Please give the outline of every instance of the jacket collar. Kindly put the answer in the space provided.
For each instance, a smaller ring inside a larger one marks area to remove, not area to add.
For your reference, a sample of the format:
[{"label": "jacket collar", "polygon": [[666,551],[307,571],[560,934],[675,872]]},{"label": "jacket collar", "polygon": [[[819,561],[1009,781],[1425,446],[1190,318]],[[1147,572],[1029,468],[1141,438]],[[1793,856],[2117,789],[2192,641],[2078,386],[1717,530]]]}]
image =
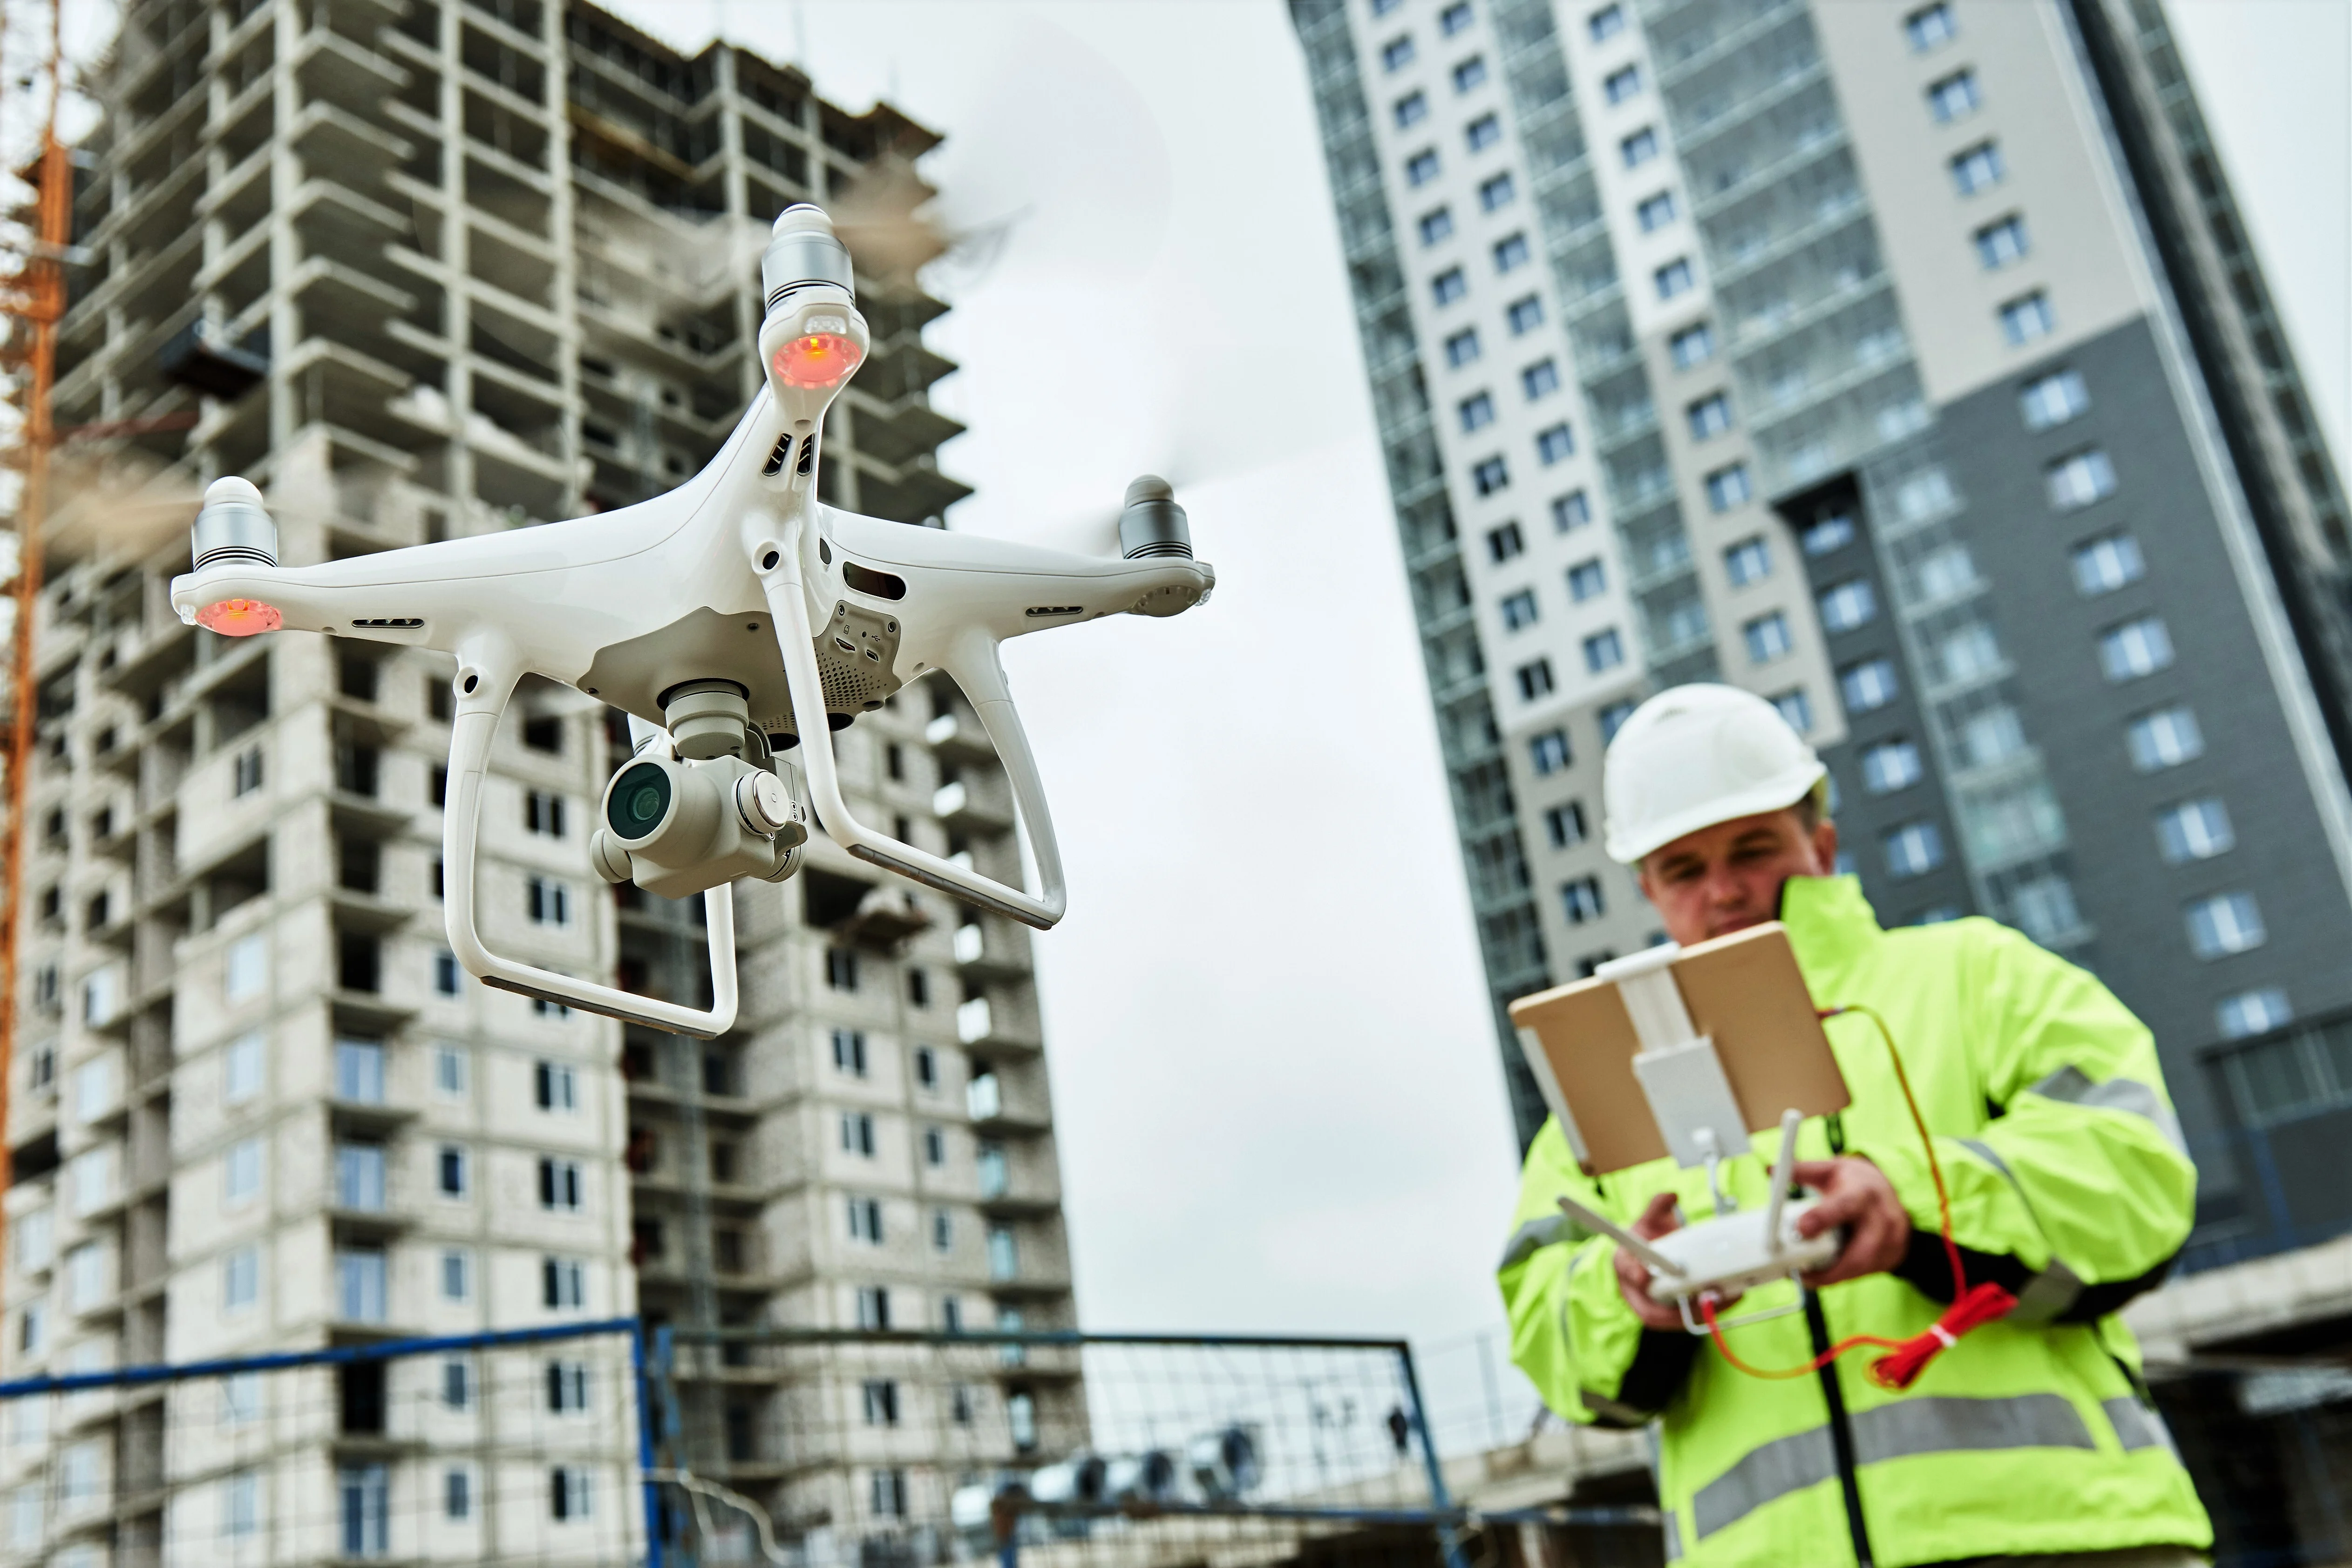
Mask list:
[{"label": "jacket collar", "polygon": [[1801,969],[1809,973],[1833,969],[1859,958],[1885,934],[1855,876],[1842,875],[1826,877],[1791,877],[1782,885],[1780,915]]}]

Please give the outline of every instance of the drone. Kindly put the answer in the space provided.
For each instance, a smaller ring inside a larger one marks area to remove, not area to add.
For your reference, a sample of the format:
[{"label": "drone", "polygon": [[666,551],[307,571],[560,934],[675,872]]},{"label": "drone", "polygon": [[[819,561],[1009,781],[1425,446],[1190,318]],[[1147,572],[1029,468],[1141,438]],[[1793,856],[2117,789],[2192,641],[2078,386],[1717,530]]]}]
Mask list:
[{"label": "drone", "polygon": [[[444,834],[446,934],[458,961],[487,985],[666,1030],[709,1039],[733,1027],[739,998],[730,883],[746,876],[782,883],[800,869],[811,819],[850,856],[1043,930],[1066,911],[1063,869],[1039,772],[998,656],[1004,639],[1116,614],[1171,617],[1209,598],[1215,572],[1192,558],[1188,519],[1165,482],[1147,475],[1129,486],[1118,525],[1119,558],[1093,557],[860,516],[816,499],[824,413],[868,354],[870,332],[856,307],[851,257],[824,210],[803,203],[779,215],[761,261],[765,312],[757,340],[766,382],[712,462],[670,493],[599,515],[299,568],[278,566],[277,529],[255,485],[233,476],[211,483],[192,528],[193,572],[173,580],[171,601],[183,621],[232,637],[288,629],[440,650],[457,658]],[[567,685],[628,714],[634,756],[608,781],[588,848],[596,874],[671,898],[704,894],[713,1006],[691,1009],[528,965],[489,951],[477,927],[475,876],[483,781],[499,720],[526,673]],[[1008,885],[861,823],[843,798],[832,736],[916,681],[940,672],[966,694],[1006,772],[1036,865],[1038,891]]]}]

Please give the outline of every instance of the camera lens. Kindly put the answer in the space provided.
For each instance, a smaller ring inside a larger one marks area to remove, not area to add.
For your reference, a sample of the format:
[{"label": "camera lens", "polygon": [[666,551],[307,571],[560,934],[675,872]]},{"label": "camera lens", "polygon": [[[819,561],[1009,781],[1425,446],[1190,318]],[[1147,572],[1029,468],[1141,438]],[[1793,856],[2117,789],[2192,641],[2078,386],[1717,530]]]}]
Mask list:
[{"label": "camera lens", "polygon": [[653,832],[666,815],[672,798],[672,786],[665,769],[651,762],[638,762],[626,768],[615,780],[610,791],[607,815],[609,827],[620,839],[639,840]]}]

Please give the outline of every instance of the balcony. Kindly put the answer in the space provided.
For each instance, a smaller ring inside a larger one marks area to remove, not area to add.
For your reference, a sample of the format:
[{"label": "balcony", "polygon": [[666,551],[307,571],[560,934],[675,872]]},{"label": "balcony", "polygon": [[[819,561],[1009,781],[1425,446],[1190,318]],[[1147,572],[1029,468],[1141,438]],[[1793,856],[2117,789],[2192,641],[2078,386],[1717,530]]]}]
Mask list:
[{"label": "balcony", "polygon": [[989,764],[997,761],[997,755],[982,727],[976,718],[965,714],[951,712],[935,716],[927,726],[924,732],[925,742],[943,758],[953,761]]},{"label": "balcony", "polygon": [[[977,980],[1025,977],[1032,970],[1031,956],[1024,931],[1002,917],[967,911],[965,922],[954,931],[953,952],[960,970],[968,977]],[[988,1006],[985,996],[974,998],[983,1009]],[[983,1025],[980,1038],[985,1038],[991,1030]]]}]

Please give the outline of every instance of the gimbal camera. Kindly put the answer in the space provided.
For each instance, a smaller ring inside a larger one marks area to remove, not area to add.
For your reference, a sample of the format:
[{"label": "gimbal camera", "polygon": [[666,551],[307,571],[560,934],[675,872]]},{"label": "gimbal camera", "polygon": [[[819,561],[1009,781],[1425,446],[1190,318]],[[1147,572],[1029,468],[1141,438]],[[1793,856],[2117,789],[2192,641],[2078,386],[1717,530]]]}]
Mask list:
[{"label": "gimbal camera", "polygon": [[[1118,613],[1173,616],[1208,597],[1215,573],[1192,559],[1187,520],[1165,483],[1148,476],[1129,486],[1119,527],[1121,559],[1095,558],[863,517],[816,500],[823,417],[868,351],[870,332],[856,304],[851,260],[824,211],[800,204],[779,216],[761,262],[766,313],[757,340],[766,383],[713,462],[670,494],[601,515],[290,570],[277,565],[277,531],[254,485],[230,476],[211,485],[193,528],[194,572],[174,580],[171,601],[183,620],[230,636],[289,628],[446,651],[457,658],[444,837],[447,937],[460,962],[486,984],[676,1032],[709,1037],[731,1028],[738,1004],[730,881],[746,875],[781,882],[799,869],[808,812],[781,750],[798,749],[820,824],[850,855],[1045,930],[1066,908],[1062,868],[1041,781],[997,653],[1003,639]],[[519,963],[488,951],[477,930],[475,874],[483,778],[499,719],[525,672],[560,681],[629,713],[635,756],[608,783],[589,849],[597,874],[670,897],[704,893],[714,1006],[693,1009]],[[861,824],[843,800],[831,734],[933,672],[948,674],[970,699],[1008,775],[1042,884],[1033,894]]]}]

